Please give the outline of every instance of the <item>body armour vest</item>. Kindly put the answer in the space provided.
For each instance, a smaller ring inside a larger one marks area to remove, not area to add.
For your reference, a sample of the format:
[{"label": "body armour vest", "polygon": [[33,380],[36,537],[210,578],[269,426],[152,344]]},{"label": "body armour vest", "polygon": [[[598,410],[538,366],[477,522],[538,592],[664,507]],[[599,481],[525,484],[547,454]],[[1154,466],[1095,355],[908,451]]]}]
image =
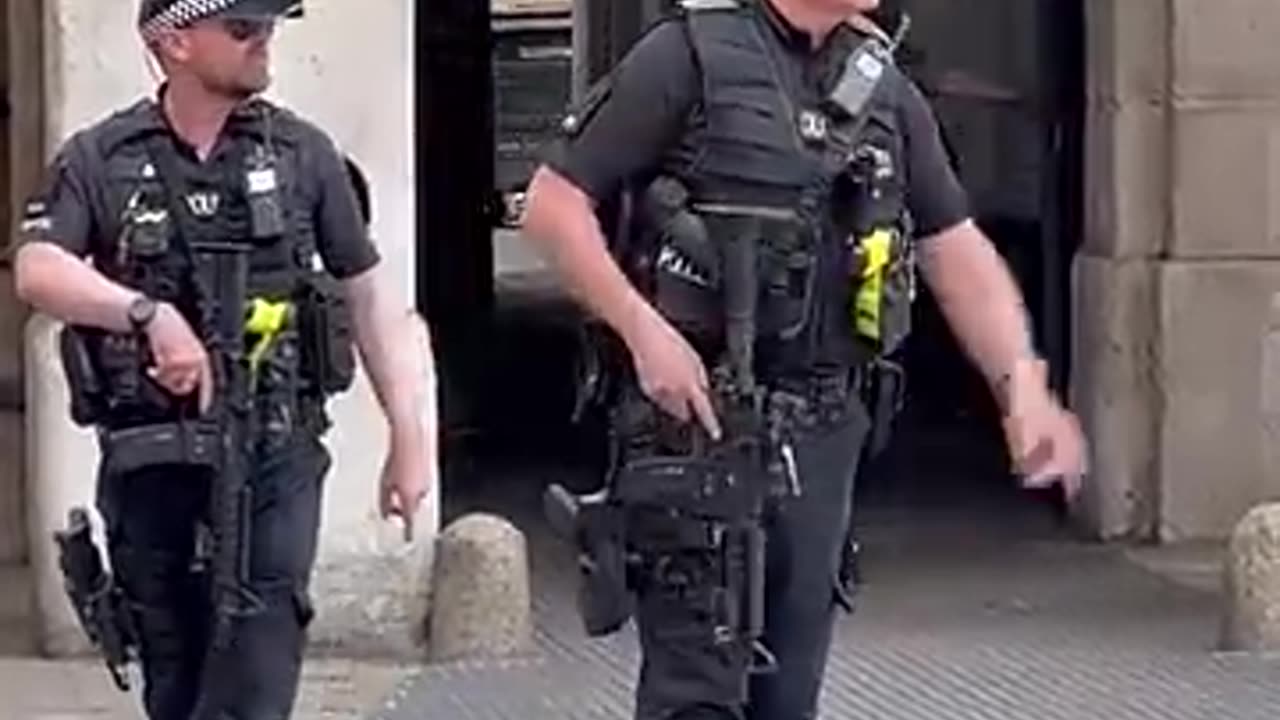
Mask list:
[{"label": "body armour vest", "polygon": [[[848,49],[822,89],[827,94],[818,106],[804,106],[795,89],[786,86],[775,55],[781,52],[758,8],[731,0],[689,2],[683,17],[702,78],[702,104],[682,143],[683,167],[670,169],[646,194],[646,216],[659,219],[653,291],[661,311],[696,339],[722,337],[726,312],[724,274],[754,267],[759,291],[755,305],[757,356],[792,368],[857,365],[893,351],[907,334],[914,287],[912,240],[905,204],[905,152],[896,101],[903,79],[892,64],[887,41],[841,26],[830,41]],[[747,259],[728,259],[724,249],[735,244],[754,247]]]},{"label": "body armour vest", "polygon": [[[107,242],[96,245],[94,264],[106,276],[179,309],[212,353],[219,298],[233,291],[257,317],[230,321],[244,324],[246,353],[259,341],[255,372],[256,392],[273,403],[294,406],[291,416],[299,419],[298,401],[319,400],[350,385],[350,329],[335,281],[319,267],[310,202],[299,181],[301,152],[290,114],[260,101],[236,113],[228,125],[224,149],[202,164],[183,160],[154,102],[147,101],[112,117],[94,147],[106,176],[96,198],[108,225],[96,229]],[[84,355],[68,367],[73,391],[72,416],[78,423],[120,428],[169,421],[191,413],[194,402],[177,402],[145,375],[149,352],[145,338],[78,327],[70,339],[64,337],[64,359]],[[247,271],[240,280],[211,275],[202,249],[237,247],[247,253]]]}]

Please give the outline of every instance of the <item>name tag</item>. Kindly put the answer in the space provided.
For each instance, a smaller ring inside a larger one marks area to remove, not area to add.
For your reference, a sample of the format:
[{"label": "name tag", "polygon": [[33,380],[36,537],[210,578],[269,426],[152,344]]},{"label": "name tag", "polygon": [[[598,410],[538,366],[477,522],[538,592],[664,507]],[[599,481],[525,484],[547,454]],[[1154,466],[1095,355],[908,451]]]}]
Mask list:
[{"label": "name tag", "polygon": [[247,176],[248,180],[248,188],[249,192],[254,194],[270,192],[277,188],[277,180],[275,170],[271,168],[267,168],[249,171]]}]

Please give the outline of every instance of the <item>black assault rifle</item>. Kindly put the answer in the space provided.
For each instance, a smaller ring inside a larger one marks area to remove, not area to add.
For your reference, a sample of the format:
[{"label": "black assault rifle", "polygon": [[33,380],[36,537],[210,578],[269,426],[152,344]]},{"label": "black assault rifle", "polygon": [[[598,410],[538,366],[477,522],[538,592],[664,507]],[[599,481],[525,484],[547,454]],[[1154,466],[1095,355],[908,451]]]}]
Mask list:
[{"label": "black assault rifle", "polygon": [[[550,486],[544,496],[544,511],[557,533],[577,546],[581,576],[579,607],[587,633],[594,637],[615,632],[632,616],[634,576],[649,558],[675,552],[704,551],[717,557],[719,569],[711,595],[714,599],[713,632],[717,642],[732,644],[752,655],[755,672],[770,672],[777,664],[763,643],[765,547],[764,513],[774,499],[799,492],[794,460],[785,436],[787,420],[795,409],[784,395],[767,393],[754,376],[754,353],[759,277],[756,236],[748,219],[742,232],[726,238],[719,251],[719,276],[725,302],[725,354],[712,373],[711,394],[722,429],[722,438],[710,442],[698,428],[682,428],[691,439],[691,451],[677,455],[656,442],[652,453],[631,453],[619,464],[616,457],[604,490],[589,496],[575,496],[559,485]],[[653,426],[675,423],[643,399],[623,403],[615,413],[613,445],[628,444],[634,449],[633,438],[665,434]],[[705,254],[706,247],[688,250]]]}]

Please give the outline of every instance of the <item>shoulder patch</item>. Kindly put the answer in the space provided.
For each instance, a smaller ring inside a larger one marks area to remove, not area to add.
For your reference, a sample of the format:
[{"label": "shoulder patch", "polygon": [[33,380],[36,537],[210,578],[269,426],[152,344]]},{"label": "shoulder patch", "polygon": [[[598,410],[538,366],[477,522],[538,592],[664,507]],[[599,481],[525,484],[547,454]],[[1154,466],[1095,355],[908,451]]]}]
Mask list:
[{"label": "shoulder patch", "polygon": [[846,24],[856,30],[865,35],[871,36],[888,45],[892,43],[892,39],[888,32],[867,16],[860,14],[855,14],[846,19]]}]

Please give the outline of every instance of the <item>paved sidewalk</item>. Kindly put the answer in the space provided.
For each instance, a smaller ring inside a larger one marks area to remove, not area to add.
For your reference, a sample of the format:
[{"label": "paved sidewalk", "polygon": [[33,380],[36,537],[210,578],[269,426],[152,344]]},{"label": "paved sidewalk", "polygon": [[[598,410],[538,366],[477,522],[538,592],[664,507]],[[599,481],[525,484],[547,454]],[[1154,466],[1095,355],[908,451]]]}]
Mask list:
[{"label": "paved sidewalk", "polygon": [[[127,695],[115,690],[101,664],[85,660],[53,662],[26,658],[0,657],[0,720],[139,720],[143,717],[135,693]],[[296,720],[358,720],[376,712],[397,684],[408,681],[414,670],[383,664],[330,660],[314,660],[307,664]]]},{"label": "paved sidewalk", "polygon": [[[868,582],[857,615],[840,619],[823,700],[823,718],[834,720],[1271,720],[1280,717],[1280,660],[1214,653],[1219,607],[1220,546],[1141,548],[1080,542],[1019,493],[981,495],[963,485],[917,494],[903,481],[859,513]],[[604,640],[587,640],[576,613],[570,550],[550,538],[537,512],[536,491],[554,470],[537,479],[519,469],[505,478],[481,471],[470,488],[479,499],[472,507],[506,514],[528,533],[533,573],[538,647],[532,655],[501,662],[433,666],[401,685],[377,720],[628,720],[638,655],[633,627]]]}]

